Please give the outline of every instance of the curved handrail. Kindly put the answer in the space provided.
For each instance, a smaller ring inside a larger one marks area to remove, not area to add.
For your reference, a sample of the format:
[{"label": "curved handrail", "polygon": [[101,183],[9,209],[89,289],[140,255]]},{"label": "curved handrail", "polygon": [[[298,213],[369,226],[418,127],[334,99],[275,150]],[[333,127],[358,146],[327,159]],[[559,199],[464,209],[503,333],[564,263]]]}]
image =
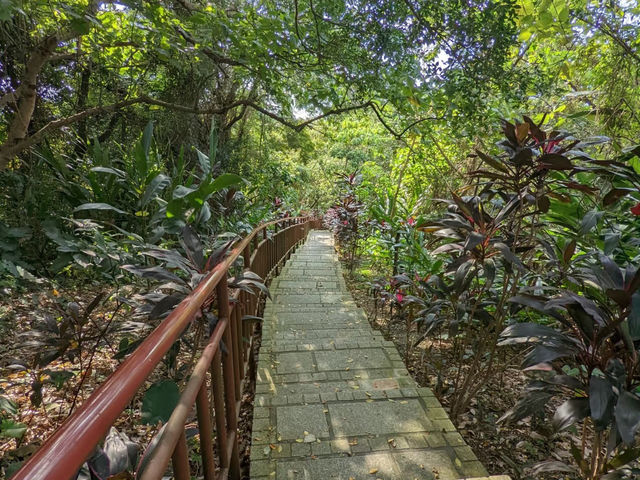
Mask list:
[{"label": "curved handrail", "polygon": [[[125,409],[149,376],[184,330],[205,301],[211,296],[223,278],[226,287],[227,272],[240,256],[250,253],[251,242],[261,233],[273,226],[313,222],[316,218],[309,216],[305,217],[290,217],[267,222],[257,227],[234,247],[229,255],[208,274],[202,281],[149,335],[136,349],[62,425],[57,429],[12,478],[16,480],[44,479],[49,480],[67,480],[75,474],[105,436],[109,429]],[[222,329],[228,322],[219,322]]]}]

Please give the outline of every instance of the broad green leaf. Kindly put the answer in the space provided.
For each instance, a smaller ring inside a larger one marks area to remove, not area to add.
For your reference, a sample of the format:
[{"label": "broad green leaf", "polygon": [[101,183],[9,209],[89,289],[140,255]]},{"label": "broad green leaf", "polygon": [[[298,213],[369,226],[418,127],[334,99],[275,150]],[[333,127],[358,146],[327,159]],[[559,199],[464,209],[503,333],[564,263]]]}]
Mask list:
[{"label": "broad green leaf", "polygon": [[153,133],[154,125],[153,121],[149,121],[144,130],[142,137],[142,143],[144,155],[148,159],[150,149],[153,137]]},{"label": "broad green leaf", "polygon": [[90,171],[95,172],[111,174],[121,178],[126,178],[127,173],[123,171],[115,168],[97,166],[99,167],[94,167],[90,169]]},{"label": "broad green leaf", "polygon": [[209,157],[202,152],[198,149],[196,148],[197,157],[201,168],[205,177],[211,173],[212,163]]},{"label": "broad green leaf", "polygon": [[75,212],[90,210],[113,211],[122,214],[128,214],[124,211],[105,203],[85,203],[75,208],[74,211]]},{"label": "broad green leaf", "polygon": [[165,423],[167,422],[179,400],[180,394],[178,386],[174,381],[169,380],[165,380],[153,384],[144,394],[141,411],[141,419],[142,423],[152,425],[160,422]]},{"label": "broad green leaf", "polygon": [[0,413],[4,411],[5,412],[10,415],[16,415],[18,410],[17,405],[17,404],[10,399],[4,396],[0,396]]},{"label": "broad green leaf", "polygon": [[558,15],[559,20],[563,22],[567,22],[569,20],[570,16],[570,12],[568,7],[566,7],[561,9]]},{"label": "broad green leaf", "polygon": [[526,42],[530,39],[532,35],[532,31],[530,30],[525,30],[521,32],[518,37],[518,40],[522,42]]},{"label": "broad green leaf", "polygon": [[3,419],[0,425],[0,437],[6,437],[20,439],[25,433],[27,428],[25,424],[19,423],[9,419]]},{"label": "broad green leaf", "polygon": [[170,185],[171,181],[170,178],[163,174],[157,174],[151,181],[147,186],[142,197],[140,201],[140,206],[144,207],[160,192]]},{"label": "broad green leaf", "polygon": [[540,12],[539,17],[538,16],[539,23],[543,28],[547,28],[548,27],[553,23],[554,19],[553,15],[547,10],[543,10],[545,11]]},{"label": "broad green leaf", "polygon": [[229,187],[233,185],[237,185],[243,182],[243,178],[238,175],[229,173],[224,173],[217,177],[209,186],[206,191],[210,194],[223,189]]}]

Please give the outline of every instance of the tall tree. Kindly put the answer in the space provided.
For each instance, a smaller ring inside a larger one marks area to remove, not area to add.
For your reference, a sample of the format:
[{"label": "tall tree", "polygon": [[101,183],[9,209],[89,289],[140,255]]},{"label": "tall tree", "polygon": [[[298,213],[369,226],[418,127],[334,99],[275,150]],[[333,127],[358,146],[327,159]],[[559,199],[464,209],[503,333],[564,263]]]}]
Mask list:
[{"label": "tall tree", "polygon": [[[368,107],[389,131],[398,137],[420,122],[440,116],[452,107],[442,92],[467,89],[471,82],[476,86],[459,99],[481,98],[483,79],[493,78],[502,65],[515,32],[513,3],[507,0],[431,3],[412,1],[394,2],[286,0],[218,2],[160,1],[101,2],[96,0],[67,2],[37,0],[21,3],[11,0],[2,17],[1,52],[14,52],[2,63],[5,79],[0,105],[4,114],[0,128],[0,168],[5,168],[16,156],[64,127],[76,126],[81,142],[86,142],[87,120],[136,105],[148,105],[190,114],[216,115],[222,136],[250,110],[255,110],[297,131],[323,117]],[[165,97],[171,91],[169,75],[176,71],[194,74],[191,95]],[[97,79],[91,72],[91,65],[102,70]]]}]

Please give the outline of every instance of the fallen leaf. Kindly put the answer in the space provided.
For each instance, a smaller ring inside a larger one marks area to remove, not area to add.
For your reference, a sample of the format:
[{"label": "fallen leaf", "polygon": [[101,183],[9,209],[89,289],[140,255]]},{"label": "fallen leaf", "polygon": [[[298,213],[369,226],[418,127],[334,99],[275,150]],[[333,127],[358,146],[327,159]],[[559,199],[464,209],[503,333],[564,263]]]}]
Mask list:
[{"label": "fallen leaf", "polygon": [[378,468],[372,468],[369,470],[369,474],[376,474],[378,472]]}]

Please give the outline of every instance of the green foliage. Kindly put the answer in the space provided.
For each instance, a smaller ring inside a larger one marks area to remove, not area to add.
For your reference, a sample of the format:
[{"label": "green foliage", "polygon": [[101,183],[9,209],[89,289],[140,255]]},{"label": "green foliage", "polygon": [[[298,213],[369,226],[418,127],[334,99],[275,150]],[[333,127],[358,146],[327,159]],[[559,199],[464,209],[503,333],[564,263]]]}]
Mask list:
[{"label": "green foliage", "polygon": [[358,243],[362,235],[361,226],[361,218],[363,210],[363,204],[357,199],[356,192],[357,187],[362,181],[362,175],[355,172],[347,175],[343,175],[340,179],[340,182],[343,187],[344,191],[338,203],[326,211],[324,222],[333,231],[339,243],[339,246],[347,253],[347,262],[351,271],[353,271],[356,259]]},{"label": "green foliage", "polygon": [[[611,159],[600,159],[610,139],[596,136],[581,141],[561,130],[548,131],[525,115],[523,122],[503,122],[503,140],[497,143],[501,153],[493,156],[478,148],[468,161],[467,183],[440,202],[446,209],[439,217],[433,213],[432,190],[411,188],[417,166],[410,160],[415,147],[393,164],[391,176],[375,162],[365,163],[361,176],[328,214],[340,241],[358,236],[349,248],[362,254],[364,262],[389,275],[370,283],[377,310],[387,305],[395,314],[392,319],[405,321],[405,354],[432,335],[451,343],[453,365],[437,365],[438,359],[430,359],[432,369],[456,368],[450,400],[452,418],[465,411],[472,399],[500,370],[498,345],[533,344],[522,365],[528,372],[541,371],[518,404],[502,420],[518,420],[539,412],[554,396],[566,401],[556,412],[554,423],[560,431],[577,422],[594,422],[597,430],[583,429],[582,449],[574,450],[575,466],[553,461],[536,466],[535,473],[570,470],[592,480],[608,472],[628,476],[628,463],[634,458],[635,404],[640,402],[637,392],[638,293],[637,263],[639,258],[640,177],[634,166],[639,151],[633,146]],[[349,210],[348,206],[356,200],[358,208]],[[607,454],[600,448],[609,441]],[[616,401],[626,405],[615,409]],[[353,264],[359,259],[347,256]],[[591,451],[583,446],[591,442]]]},{"label": "green foliage", "polygon": [[0,437],[9,438],[13,438],[20,440],[23,436],[26,430],[26,425],[15,421],[11,418],[16,416],[18,412],[18,407],[15,402],[4,396],[0,396]]},{"label": "green foliage", "polygon": [[168,380],[163,380],[153,384],[145,393],[143,397],[141,411],[141,421],[145,424],[154,425],[159,422],[166,423],[171,415],[178,402],[180,394],[178,386],[174,381]]},{"label": "green foliage", "polygon": [[[7,206],[21,204],[21,209],[27,212],[37,212],[28,225],[19,223],[21,219],[16,217],[6,220],[21,226],[9,227],[0,223],[2,270],[13,277],[34,281],[34,275],[43,276],[68,270],[70,265],[77,265],[83,269],[94,268],[110,280],[120,274],[119,265],[132,262],[148,243],[164,241],[181,232],[187,223],[206,231],[212,212],[222,212],[229,190],[240,185],[243,181],[237,174],[215,174],[214,162],[198,151],[199,162],[197,166],[187,167],[181,154],[176,161],[160,156],[153,140],[153,126],[150,122],[130,153],[119,147],[119,158],[96,140],[91,151],[91,161],[69,163],[50,152],[42,156],[42,166],[53,170],[53,181],[60,203],[45,202],[40,196],[28,197],[21,203],[19,196],[25,194],[24,186],[31,183],[30,179],[15,172],[6,174],[23,188],[15,190],[7,200]],[[56,246],[44,255],[35,260],[42,247],[43,237]],[[211,152],[215,153],[215,137],[213,133]],[[57,252],[57,256],[52,258],[51,251]]]}]

